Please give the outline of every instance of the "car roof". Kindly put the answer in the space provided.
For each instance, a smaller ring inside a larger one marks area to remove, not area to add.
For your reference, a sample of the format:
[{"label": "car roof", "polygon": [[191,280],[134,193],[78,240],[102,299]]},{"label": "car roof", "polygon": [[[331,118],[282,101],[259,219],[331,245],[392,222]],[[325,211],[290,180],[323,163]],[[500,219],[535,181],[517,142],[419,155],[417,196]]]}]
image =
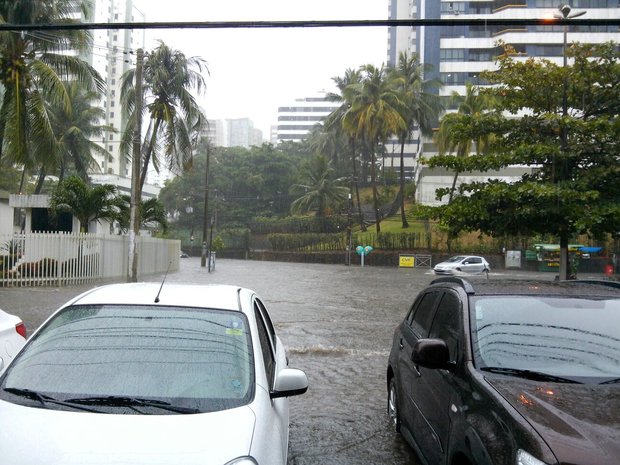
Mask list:
[{"label": "car roof", "polygon": [[620,282],[605,280],[580,280],[550,281],[526,279],[518,279],[496,280],[481,278],[477,279],[452,276],[432,280],[431,285],[443,285],[448,284],[461,287],[470,295],[546,295],[579,297],[590,296],[620,298]]},{"label": "car roof", "polygon": [[245,289],[238,286],[218,284],[207,284],[203,285],[168,283],[142,283],[125,283],[105,285],[86,292],[66,304],[69,305],[80,305],[107,304],[118,305],[122,304],[133,305],[176,306],[220,309],[241,311],[240,301],[242,293],[253,293],[249,289]]}]

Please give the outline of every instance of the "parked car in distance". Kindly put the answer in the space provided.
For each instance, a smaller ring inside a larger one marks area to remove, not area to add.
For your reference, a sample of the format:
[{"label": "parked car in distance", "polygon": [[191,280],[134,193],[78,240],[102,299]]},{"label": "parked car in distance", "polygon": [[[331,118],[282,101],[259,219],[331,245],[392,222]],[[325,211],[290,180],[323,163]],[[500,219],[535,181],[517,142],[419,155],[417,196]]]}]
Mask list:
[{"label": "parked car in distance", "polygon": [[24,346],[26,339],[26,327],[20,318],[4,311],[0,309],[0,373],[2,373],[19,350]]},{"label": "parked car in distance", "polygon": [[84,293],[57,310],[29,339],[27,344],[0,378],[0,424],[12,426],[0,432],[0,455],[2,463],[17,465],[44,463],[163,465],[251,465],[286,464],[289,432],[289,397],[304,393],[309,385],[304,371],[289,368],[285,350],[262,300],[251,290],[234,286],[143,283],[127,283],[103,286]]},{"label": "parked car in distance", "polygon": [[396,328],[387,368],[388,413],[393,425],[414,449],[424,464],[495,465],[618,465],[620,452],[620,283],[609,281],[498,281],[457,277],[442,277],[435,280],[419,294],[400,325]]},{"label": "parked car in distance", "polygon": [[477,273],[490,272],[490,266],[486,259],[480,256],[462,255],[458,255],[450,258],[449,259],[434,266],[433,270],[435,274],[442,275],[448,275],[464,273]]}]

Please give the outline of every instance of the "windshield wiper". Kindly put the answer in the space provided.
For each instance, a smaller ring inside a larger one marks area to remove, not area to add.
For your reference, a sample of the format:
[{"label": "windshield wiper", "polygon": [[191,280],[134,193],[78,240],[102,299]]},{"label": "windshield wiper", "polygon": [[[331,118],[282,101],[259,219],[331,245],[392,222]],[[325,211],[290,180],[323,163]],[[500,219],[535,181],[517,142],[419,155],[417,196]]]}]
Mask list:
[{"label": "windshield wiper", "polygon": [[611,379],[600,383],[598,383],[603,385],[606,384],[615,384],[620,383],[620,378],[614,378],[616,379]]},{"label": "windshield wiper", "polygon": [[584,384],[573,379],[561,377],[541,372],[523,369],[499,367],[483,367],[479,370],[493,373],[510,375],[527,379],[538,381],[545,381],[563,383]]},{"label": "windshield wiper", "polygon": [[152,407],[177,413],[188,414],[201,413],[199,409],[176,406],[164,401],[153,399],[140,398],[124,396],[102,396],[96,397],[76,398],[65,400],[73,404],[96,405],[119,407],[128,407],[140,413],[145,413],[142,411],[135,408],[137,407]]},{"label": "windshield wiper", "polygon": [[97,410],[81,406],[68,401],[59,400],[52,397],[33,390],[22,388],[3,388],[4,391],[14,395],[38,401],[44,408],[49,404],[61,405],[79,410],[98,413],[100,412]]}]

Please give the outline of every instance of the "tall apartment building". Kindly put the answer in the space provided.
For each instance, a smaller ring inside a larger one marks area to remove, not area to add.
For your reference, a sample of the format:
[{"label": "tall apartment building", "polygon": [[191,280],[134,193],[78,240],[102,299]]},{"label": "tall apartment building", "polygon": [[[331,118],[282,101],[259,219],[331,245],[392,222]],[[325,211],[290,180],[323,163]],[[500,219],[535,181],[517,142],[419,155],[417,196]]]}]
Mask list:
[{"label": "tall apartment building", "polygon": [[[119,132],[107,132],[98,143],[111,154],[106,157],[96,154],[94,156],[103,174],[124,177],[129,177],[131,173],[130,161],[126,161],[120,154],[120,132],[125,124],[122,118],[120,95],[121,75],[129,69],[135,67],[135,51],[139,48],[144,47],[144,31],[125,29],[98,29],[93,31],[93,45],[89,53],[83,58],[91,64],[100,74],[104,78],[106,85],[106,92],[101,102],[106,114],[105,119],[102,123],[114,128]],[[86,22],[102,23],[141,22],[145,20],[144,14],[135,8],[132,0],[91,0],[91,11],[89,16],[82,19]]]},{"label": "tall apartment building", "polygon": [[277,142],[290,141],[300,141],[306,138],[314,126],[322,121],[322,120],[340,105],[336,102],[331,102],[326,99],[326,92],[319,92],[314,95],[307,97],[295,99],[294,101],[278,107]]},{"label": "tall apartment building", "polygon": [[254,123],[248,118],[237,118],[233,119],[228,119],[208,120],[207,138],[216,146],[223,147],[241,147],[248,148],[262,145],[264,141],[262,131],[254,127]]},{"label": "tall apartment building", "polygon": [[[405,51],[418,54],[421,62],[432,65],[432,71],[427,78],[439,78],[444,85],[439,94],[449,97],[454,91],[464,96],[466,82],[483,85],[479,78],[481,71],[496,69],[495,57],[501,53],[497,43],[501,41],[514,47],[523,60],[533,57],[544,57],[560,65],[563,60],[564,27],[560,25],[550,26],[530,26],[518,27],[478,25],[474,26],[447,26],[390,27],[388,41],[388,65],[395,66],[400,52]],[[580,19],[595,18],[620,18],[620,0],[567,0],[563,2],[556,0],[490,0],[453,1],[435,0],[389,0],[389,19],[447,19],[451,18],[504,19],[552,18],[561,3],[568,3],[575,12],[586,11]],[[620,33],[617,26],[571,26],[568,21],[567,42],[591,43],[620,42]],[[408,169],[415,171],[415,178],[419,178],[420,174],[416,155],[410,151],[406,157]],[[434,190],[426,192],[419,188],[418,195],[427,196],[418,200],[433,204]],[[421,150],[427,155],[435,150],[433,144],[427,141]],[[443,180],[433,180],[434,183],[442,184]]]}]

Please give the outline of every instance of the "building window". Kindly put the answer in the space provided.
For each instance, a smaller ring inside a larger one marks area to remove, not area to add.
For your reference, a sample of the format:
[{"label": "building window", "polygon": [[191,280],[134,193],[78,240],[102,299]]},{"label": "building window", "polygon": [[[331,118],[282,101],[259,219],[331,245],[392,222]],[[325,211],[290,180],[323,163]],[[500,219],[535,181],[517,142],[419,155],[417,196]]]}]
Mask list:
[{"label": "building window", "polygon": [[440,49],[440,59],[443,61],[464,61],[464,49]]}]

